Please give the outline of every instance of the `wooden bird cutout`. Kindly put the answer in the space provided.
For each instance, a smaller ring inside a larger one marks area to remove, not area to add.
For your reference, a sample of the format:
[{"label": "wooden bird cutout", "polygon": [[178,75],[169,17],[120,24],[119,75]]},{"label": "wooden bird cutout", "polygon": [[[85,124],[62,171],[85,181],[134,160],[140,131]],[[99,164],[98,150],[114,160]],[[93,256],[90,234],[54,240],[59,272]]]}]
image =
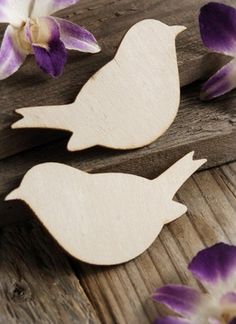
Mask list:
[{"label": "wooden bird cutout", "polygon": [[177,113],[180,101],[180,86],[176,54],[175,39],[178,33],[184,30],[184,26],[168,26],[156,20],[144,20],[133,26],[125,36],[114,59],[106,65],[92,77],[88,81],[82,89],[74,103],[62,106],[55,106],[37,107],[17,109],[16,112],[24,117],[13,125],[12,128],[46,128],[66,130],[73,133],[68,144],[68,151],[77,151],[98,145],[116,149],[135,149],[151,143],[163,134],[173,122]]},{"label": "wooden bird cutout", "polygon": [[25,201],[38,217],[41,222],[64,249],[72,256],[87,263],[99,265],[114,265],[129,261],[144,252],[154,241],[162,229],[163,225],[173,221],[187,211],[185,206],[173,200],[174,195],[183,184],[206,160],[199,160],[193,161],[193,153],[189,153],[156,179],[150,180],[133,175],[116,173],[94,174],[89,174],[65,165],[56,163],[46,163],[35,166],[25,175],[20,186],[6,197],[6,201],[18,199]]}]

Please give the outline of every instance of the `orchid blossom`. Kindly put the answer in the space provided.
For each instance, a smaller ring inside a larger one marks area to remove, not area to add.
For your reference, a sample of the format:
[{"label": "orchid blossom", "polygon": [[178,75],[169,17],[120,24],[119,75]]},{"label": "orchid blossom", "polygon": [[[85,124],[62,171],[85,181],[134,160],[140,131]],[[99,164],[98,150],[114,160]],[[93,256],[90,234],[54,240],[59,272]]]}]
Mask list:
[{"label": "orchid blossom", "polygon": [[219,243],[198,253],[189,265],[189,269],[196,278],[204,285],[207,292],[203,293],[195,289],[186,286],[178,285],[167,285],[157,290],[153,297],[154,300],[165,305],[179,315],[179,317],[169,316],[156,320],[155,324],[236,324],[236,246],[231,246],[223,243]]},{"label": "orchid blossom", "polygon": [[201,96],[203,100],[209,100],[222,95],[230,91],[236,87],[236,9],[230,6],[219,3],[211,2],[202,7],[199,18],[200,29],[202,40],[205,46],[212,52],[223,54],[233,58],[230,62],[223,67],[206,82],[203,86]]},{"label": "orchid blossom", "polygon": [[4,35],[0,51],[0,80],[7,78],[18,70],[29,54],[34,54],[38,66],[46,73],[54,77],[59,76],[62,72],[67,59],[67,54],[66,49],[77,50],[83,52],[96,53],[101,50],[94,37],[90,32],[83,28],[66,20],[50,16],[52,14],[76,3],[80,0],[0,0],[0,23],[9,23]]}]

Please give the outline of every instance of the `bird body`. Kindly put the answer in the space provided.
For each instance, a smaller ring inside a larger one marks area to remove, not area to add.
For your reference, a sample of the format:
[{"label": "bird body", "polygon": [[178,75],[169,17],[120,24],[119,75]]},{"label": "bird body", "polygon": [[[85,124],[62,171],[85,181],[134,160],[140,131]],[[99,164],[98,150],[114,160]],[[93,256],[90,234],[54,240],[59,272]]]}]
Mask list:
[{"label": "bird body", "polygon": [[180,88],[175,43],[176,35],[186,28],[181,26],[168,26],[156,20],[144,20],[133,26],[128,32],[124,38],[114,59],[89,79],[80,92],[74,103],[63,106],[54,106],[23,108],[16,111],[24,117],[14,124],[12,128],[50,128],[66,130],[73,133],[68,145],[69,151],[75,151],[98,145],[118,149],[132,149],[144,146],[151,143],[165,132],[173,122],[178,110],[180,99]]},{"label": "bird body", "polygon": [[164,225],[183,215],[187,211],[185,206],[172,200],[174,195],[182,185],[206,160],[193,161],[191,152],[176,163],[159,177],[153,180],[148,180],[144,178],[132,175],[115,173],[99,174],[90,174],[59,163],[47,163],[35,166],[26,174],[20,186],[6,197],[6,200],[20,199],[26,202],[36,214],[42,223],[65,250],[73,256],[87,263],[102,265],[109,265],[122,263],[131,260],[145,251],[154,241]]}]

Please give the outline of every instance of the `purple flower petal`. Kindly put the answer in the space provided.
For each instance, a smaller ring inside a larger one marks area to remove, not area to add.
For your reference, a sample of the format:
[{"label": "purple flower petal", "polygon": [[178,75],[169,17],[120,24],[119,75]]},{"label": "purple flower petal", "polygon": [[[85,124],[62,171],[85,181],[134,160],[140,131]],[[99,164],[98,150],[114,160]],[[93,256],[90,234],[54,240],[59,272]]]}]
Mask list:
[{"label": "purple flower petal", "polygon": [[235,317],[228,323],[231,324],[236,324],[236,317]]},{"label": "purple flower petal", "polygon": [[38,20],[38,26],[40,33],[35,35],[31,32],[31,38],[33,51],[35,55],[36,62],[43,71],[53,77],[59,76],[62,72],[67,59],[67,55],[65,47],[63,43],[60,39],[60,35],[59,26],[53,18],[49,17],[43,17]]},{"label": "purple flower petal", "polygon": [[154,300],[167,306],[167,307],[181,315],[187,316],[191,315],[195,311],[201,300],[201,294],[196,290],[192,288],[186,286],[178,285],[167,285],[155,291],[153,298]]},{"label": "purple flower petal", "polygon": [[236,59],[234,59],[229,63],[227,64],[212,76],[203,86],[201,92],[201,99],[204,100],[210,100],[217,97],[227,93],[236,87]]},{"label": "purple flower petal", "polygon": [[90,32],[83,28],[66,20],[58,18],[55,18],[60,27],[61,40],[62,40],[66,47],[67,48],[73,50],[78,50],[82,52],[94,53],[98,53],[101,49],[97,43],[97,42],[94,36]]},{"label": "purple flower petal", "polygon": [[213,2],[211,2],[206,5],[202,7],[199,18],[200,30],[202,39],[205,46],[212,51],[222,53],[229,55],[235,56],[236,52],[236,9],[232,7],[228,6],[224,4]]},{"label": "purple flower petal", "polygon": [[[189,269],[197,279],[201,280],[200,281],[215,285],[221,281],[227,281],[231,275],[236,273],[236,247],[228,245],[223,243],[219,243],[198,253],[196,257],[192,261],[189,266]],[[232,285],[236,283],[232,283]]]},{"label": "purple flower petal", "polygon": [[155,320],[154,324],[188,324],[192,323],[188,320],[183,318],[175,317],[167,316],[169,317],[166,317],[158,319]]},{"label": "purple flower petal", "polygon": [[36,18],[34,17],[39,17],[46,16],[50,15],[58,11],[73,5],[79,2],[79,0],[43,0],[43,6],[42,4],[42,0],[35,0],[34,6],[31,15],[31,17]]},{"label": "purple flower petal", "polygon": [[8,77],[17,71],[23,63],[28,53],[28,52],[21,47],[20,48],[18,36],[18,31],[13,28],[13,27],[9,25],[6,30],[4,36],[1,47],[0,52],[0,80],[2,80]]},{"label": "purple flower petal", "polygon": [[33,46],[33,48],[37,64],[42,70],[44,72],[50,75],[55,78],[61,75],[63,71],[67,59],[67,55],[65,47],[63,43],[59,40],[54,40],[56,41],[51,41],[49,44],[49,49],[45,49],[41,47]]}]

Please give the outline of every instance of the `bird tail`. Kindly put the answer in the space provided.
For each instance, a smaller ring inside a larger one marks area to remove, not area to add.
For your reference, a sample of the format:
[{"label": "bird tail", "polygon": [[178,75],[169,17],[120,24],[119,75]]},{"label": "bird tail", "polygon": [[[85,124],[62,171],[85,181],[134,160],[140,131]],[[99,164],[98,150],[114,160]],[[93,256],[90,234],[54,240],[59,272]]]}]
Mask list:
[{"label": "bird tail", "polygon": [[167,170],[160,176],[156,179],[152,181],[156,182],[158,186],[162,188],[163,191],[166,190],[166,194],[170,196],[171,200],[172,199],[176,193],[180,188],[194,172],[198,170],[201,166],[207,162],[207,160],[206,159],[198,160],[193,160],[193,158],[194,152],[191,152],[178,161]]},{"label": "bird tail", "polygon": [[78,118],[78,113],[77,105],[75,103],[68,105],[54,106],[50,106],[34,107],[17,109],[16,112],[24,117],[18,121],[11,126],[13,129],[26,128],[45,128],[63,130],[72,132],[72,135],[69,141],[68,146],[68,151],[75,151],[85,149],[96,145],[96,130],[90,127],[89,122],[83,122],[87,120],[85,119],[83,114],[80,114],[80,118]]},{"label": "bird tail", "polygon": [[[33,107],[17,109],[16,112],[24,117],[18,121],[11,126],[13,129],[24,128],[44,128],[57,129],[70,130],[69,124],[67,127],[67,121],[71,118],[68,118],[70,114],[70,105],[64,105],[60,106],[53,106],[37,107]],[[62,127],[63,124],[63,129]]]}]

